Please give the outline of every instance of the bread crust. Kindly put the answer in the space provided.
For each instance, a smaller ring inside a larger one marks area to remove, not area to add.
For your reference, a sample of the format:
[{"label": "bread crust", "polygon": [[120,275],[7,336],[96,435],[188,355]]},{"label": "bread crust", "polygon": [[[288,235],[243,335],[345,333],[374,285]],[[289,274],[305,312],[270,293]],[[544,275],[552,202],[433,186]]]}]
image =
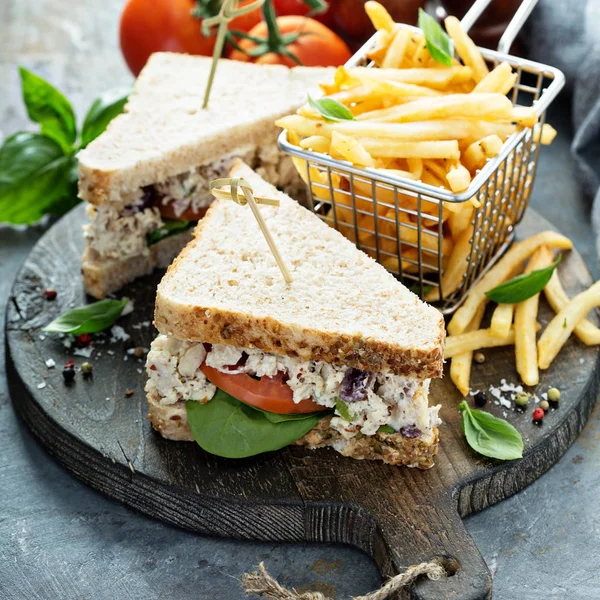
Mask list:
[{"label": "bread crust", "polygon": [[120,290],[123,286],[139,277],[152,273],[155,268],[165,268],[170,265],[173,259],[190,240],[192,235],[192,231],[185,231],[174,235],[170,236],[149,247],[149,254],[131,257],[125,260],[103,259],[95,258],[91,249],[87,246],[82,257],[82,273],[85,292],[97,299],[105,298],[109,294]]},{"label": "bread crust", "polygon": [[[416,438],[406,438],[398,434],[378,433],[373,436],[358,435],[346,440],[335,430],[330,427],[331,417],[326,417],[319,422],[316,427],[294,443],[312,449],[332,447],[344,456],[360,460],[379,460],[392,465],[416,467],[420,469],[428,469],[432,467],[438,450],[439,432],[438,427],[433,428],[430,439]],[[161,405],[157,397],[148,393],[148,403],[149,407],[148,418],[155,430],[165,438],[177,441],[194,441],[188,424],[185,404],[181,401],[171,405]]]}]

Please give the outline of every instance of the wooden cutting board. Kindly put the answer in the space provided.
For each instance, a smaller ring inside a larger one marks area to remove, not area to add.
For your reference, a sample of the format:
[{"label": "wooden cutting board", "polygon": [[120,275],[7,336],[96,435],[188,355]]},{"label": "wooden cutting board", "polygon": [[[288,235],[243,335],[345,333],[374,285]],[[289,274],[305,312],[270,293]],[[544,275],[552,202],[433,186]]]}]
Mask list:
[{"label": "wooden cutting board", "polygon": [[[295,447],[249,459],[232,461],[208,455],[195,444],[170,442],[153,432],[146,418],[143,360],[126,353],[127,347],[149,345],[155,333],[151,325],[155,290],[160,272],[129,285],[122,293],[135,301],[135,311],[119,321],[132,338],[126,342],[103,340],[95,347],[93,380],[84,380],[79,372],[73,385],[64,385],[61,366],[72,354],[55,335],[41,334],[39,329],[68,308],[86,302],[79,275],[84,211],[81,205],[50,229],[33,250],[15,280],[7,317],[9,378],[13,403],[41,443],[62,465],[90,486],[151,516],[200,533],[242,539],[270,541],[344,542],[352,544],[372,555],[385,576],[434,557],[443,557],[453,576],[440,581],[419,581],[412,591],[414,597],[430,600],[477,600],[491,597],[491,573],[460,519],[520,491],[551,467],[573,442],[585,424],[599,390],[599,351],[571,339],[548,372],[543,372],[537,395],[555,385],[562,393],[559,409],[549,412],[540,427],[531,423],[532,402],[524,414],[488,402],[486,409],[512,422],[525,436],[525,455],[521,461],[498,462],[475,455],[464,441],[456,407],[461,398],[448,377],[431,385],[430,403],[443,403],[440,451],[434,469],[422,471],[345,458],[329,450],[309,451]],[[486,350],[486,363],[473,366],[472,389],[483,389],[502,381],[518,383],[512,348]],[[579,254],[573,250],[563,258],[559,274],[568,293],[572,296],[592,282]],[[525,236],[553,227],[531,209],[516,233]],[[59,295],[53,303],[41,297],[44,289],[55,288]],[[539,319],[545,324],[553,314],[542,300]],[[58,367],[48,370],[44,361],[53,358]],[[74,356],[78,365],[87,359]],[[125,397],[126,390],[134,390],[133,396]]]}]

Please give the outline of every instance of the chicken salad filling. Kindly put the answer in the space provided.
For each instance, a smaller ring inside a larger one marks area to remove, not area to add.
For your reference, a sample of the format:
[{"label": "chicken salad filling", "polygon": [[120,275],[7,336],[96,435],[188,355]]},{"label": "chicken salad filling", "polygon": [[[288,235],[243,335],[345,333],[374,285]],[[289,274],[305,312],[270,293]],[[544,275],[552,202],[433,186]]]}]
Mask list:
[{"label": "chicken salad filling", "polygon": [[144,187],[128,195],[124,203],[111,203],[99,206],[88,206],[90,223],[84,227],[84,235],[90,248],[97,257],[109,259],[123,259],[148,254],[150,246],[165,238],[190,228],[203,216],[213,199],[209,191],[209,184],[211,180],[224,176],[228,173],[235,158],[241,158],[255,169],[261,176],[274,185],[289,191],[300,189],[301,183],[290,157],[286,156],[276,147],[263,147],[245,146],[210,164],[200,165],[189,171],[169,178],[165,181]]},{"label": "chicken salad filling", "polygon": [[213,369],[228,376],[243,375],[263,381],[278,381],[289,387],[294,405],[311,401],[332,416],[331,427],[348,439],[360,434],[371,436],[382,430],[388,433],[398,432],[405,437],[429,437],[440,421],[438,415],[439,406],[428,407],[429,381],[387,373],[371,373],[343,365],[332,365],[322,361],[304,360],[254,349],[246,349],[220,344],[206,344],[181,341],[171,336],[160,335],[152,342],[146,365],[148,376],[146,391],[163,405],[171,405],[189,400],[205,403],[213,398],[218,388],[204,373]]}]

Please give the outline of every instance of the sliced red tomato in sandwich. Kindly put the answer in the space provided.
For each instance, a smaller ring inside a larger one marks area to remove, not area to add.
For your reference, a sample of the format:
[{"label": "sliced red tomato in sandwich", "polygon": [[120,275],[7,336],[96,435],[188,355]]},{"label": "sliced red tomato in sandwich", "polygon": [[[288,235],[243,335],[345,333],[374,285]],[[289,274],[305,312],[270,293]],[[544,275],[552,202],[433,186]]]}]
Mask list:
[{"label": "sliced red tomato in sandwich", "polygon": [[162,217],[168,219],[183,221],[198,221],[204,216],[208,209],[208,207],[200,207],[196,209],[192,208],[191,206],[187,208],[180,214],[176,214],[174,202],[170,202],[166,204],[159,203],[155,206],[157,206]]},{"label": "sliced red tomato in sandwich", "polygon": [[209,381],[228,394],[247,404],[266,411],[281,414],[299,414],[310,413],[325,410],[323,406],[317,404],[310,399],[303,400],[297,404],[293,400],[293,393],[290,387],[284,383],[282,372],[273,378],[267,377],[255,379],[246,374],[228,374],[203,364],[200,368]]}]

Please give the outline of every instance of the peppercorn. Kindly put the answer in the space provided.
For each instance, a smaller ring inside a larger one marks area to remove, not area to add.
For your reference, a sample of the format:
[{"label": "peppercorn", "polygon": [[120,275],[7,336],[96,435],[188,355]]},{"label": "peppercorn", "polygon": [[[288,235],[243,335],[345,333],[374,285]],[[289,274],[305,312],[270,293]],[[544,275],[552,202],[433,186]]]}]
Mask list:
[{"label": "peppercorn", "polygon": [[139,346],[138,346],[134,348],[134,354],[137,358],[141,358],[144,356],[145,352],[144,348]]},{"label": "peppercorn", "polygon": [[76,340],[76,345],[79,347],[84,347],[89,346],[92,340],[92,336],[87,333],[83,333],[85,334],[81,334],[77,335]]},{"label": "peppercorn", "polygon": [[53,289],[45,289],[43,292],[43,296],[47,299],[45,300],[51,301],[55,300],[57,296],[57,291]]},{"label": "peppercorn", "polygon": [[542,423],[544,417],[544,413],[543,409],[538,407],[538,408],[534,409],[532,416],[533,421],[537,424],[541,424],[541,421]]},{"label": "peppercorn", "polygon": [[520,408],[522,408],[526,407],[529,401],[529,394],[525,392],[518,392],[515,397],[514,401],[516,406]]},{"label": "peppercorn", "polygon": [[480,364],[484,363],[486,359],[485,355],[481,352],[477,352],[476,354],[475,352],[474,358],[475,362]]},{"label": "peppercorn", "polygon": [[557,388],[553,387],[549,389],[547,393],[547,397],[549,402],[557,404],[559,402],[561,395],[561,391]]},{"label": "peppercorn", "polygon": [[75,366],[75,361],[72,359],[69,360],[64,363],[64,368],[74,368]]},{"label": "peppercorn", "polygon": [[549,410],[550,406],[548,401],[544,400],[543,400],[539,402],[539,407],[546,412]]},{"label": "peppercorn", "polygon": [[75,377],[75,371],[74,366],[65,366],[63,369],[62,373],[65,384],[69,384],[73,382]]},{"label": "peppercorn", "polygon": [[84,377],[88,377],[92,375],[93,371],[93,365],[89,362],[83,362],[81,366],[81,370]]},{"label": "peppercorn", "polygon": [[479,391],[473,396],[475,405],[479,407],[483,407],[486,405],[487,401],[487,397],[486,393],[482,391]]}]

